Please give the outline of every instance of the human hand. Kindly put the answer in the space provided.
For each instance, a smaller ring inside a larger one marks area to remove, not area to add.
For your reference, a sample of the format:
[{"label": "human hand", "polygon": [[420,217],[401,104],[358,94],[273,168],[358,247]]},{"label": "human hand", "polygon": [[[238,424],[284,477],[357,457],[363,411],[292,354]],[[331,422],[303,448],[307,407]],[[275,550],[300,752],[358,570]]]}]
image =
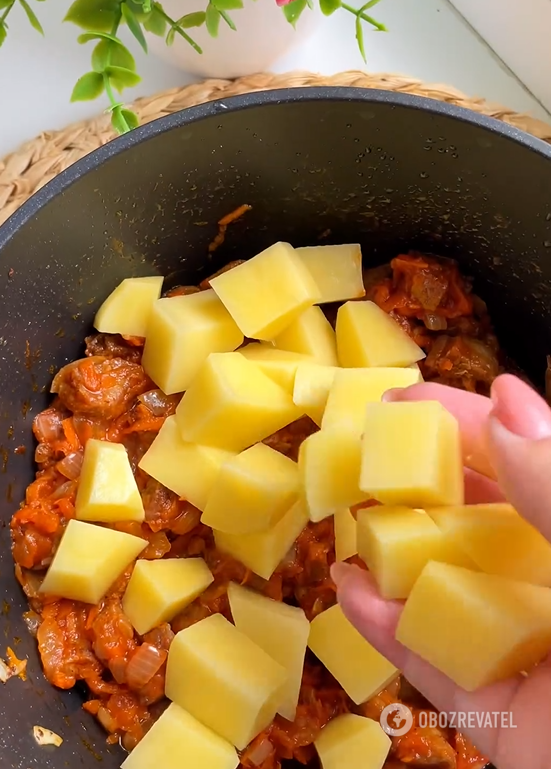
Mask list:
[{"label": "human hand", "polygon": [[[466,503],[496,502],[506,500],[551,542],[551,409],[533,389],[516,377],[506,374],[495,379],[489,398],[436,384],[422,383],[403,390],[392,390],[384,396],[387,401],[438,400],[457,418],[460,426],[465,474]],[[331,573],[336,584],[338,600],[346,616],[370,643],[399,668],[407,679],[439,710],[449,712],[511,712],[516,729],[478,728],[464,730],[478,748],[486,754],[499,769],[543,769],[551,763],[551,655],[526,677],[521,675],[469,693],[458,687],[446,676],[396,641],[394,636],[402,606],[400,602],[381,599],[371,575],[357,567],[343,563],[333,564]]]}]

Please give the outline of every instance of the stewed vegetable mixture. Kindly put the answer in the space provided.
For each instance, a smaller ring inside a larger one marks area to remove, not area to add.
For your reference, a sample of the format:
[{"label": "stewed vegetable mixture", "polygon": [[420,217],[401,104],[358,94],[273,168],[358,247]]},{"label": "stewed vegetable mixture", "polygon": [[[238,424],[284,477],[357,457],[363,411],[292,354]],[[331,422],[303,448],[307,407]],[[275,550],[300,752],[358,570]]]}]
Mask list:
[{"label": "stewed vegetable mixture", "polygon": [[[165,678],[167,655],[176,633],[217,612],[232,620],[226,591],[230,582],[248,586],[266,596],[302,608],[310,621],[335,604],[335,588],[328,569],[335,560],[335,536],[333,516],[307,525],[270,578],[264,579],[216,546],[211,528],[200,522],[201,511],[137,467],[168,417],[174,415],[182,395],[166,395],[154,385],[141,366],[144,338],[98,333],[86,338],[85,356],[59,370],[53,382],[54,401],[34,419],[37,473],[11,523],[16,574],[29,600],[28,626],[36,635],[45,675],[53,685],[67,690],[80,681],[85,683],[89,696],[83,707],[101,722],[111,743],[120,741],[125,749],[132,750],[166,709]],[[148,541],[139,559],[156,559],[201,555],[214,577],[210,586],[170,622],[163,622],[140,637],[122,609],[122,599],[135,564],[131,564],[96,606],[38,592],[68,522],[75,517],[75,500],[86,442],[92,438],[124,444],[145,510],[145,521],[114,522],[105,525]],[[500,370],[499,349],[484,302],[472,293],[469,280],[460,274],[455,262],[417,253],[399,254],[389,265],[364,271],[365,296],[391,315],[427,355],[419,364],[423,378],[486,394]],[[433,708],[401,676],[365,704],[356,705],[310,650],[306,656],[296,717],[292,723],[279,715],[240,754],[241,765],[247,769],[278,769],[285,760],[294,759],[304,764],[317,760],[313,744],[323,727],[337,715],[352,712],[378,720],[385,705],[404,701],[414,713],[414,728],[404,736],[393,738],[386,769],[408,766],[450,769],[479,769],[487,762],[464,736],[452,730],[419,726],[419,714]],[[309,417],[303,417],[267,438],[263,443],[295,461],[301,442],[319,428]],[[167,292],[170,298],[210,288],[208,279],[198,287],[180,287]],[[326,316],[334,323],[336,305],[325,305]],[[356,555],[347,560],[366,568]]]}]

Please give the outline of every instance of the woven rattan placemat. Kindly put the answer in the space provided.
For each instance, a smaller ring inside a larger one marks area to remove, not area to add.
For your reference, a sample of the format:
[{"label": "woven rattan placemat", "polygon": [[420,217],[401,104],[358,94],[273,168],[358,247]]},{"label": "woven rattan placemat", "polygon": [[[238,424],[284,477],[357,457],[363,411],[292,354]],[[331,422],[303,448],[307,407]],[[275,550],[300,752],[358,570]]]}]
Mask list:
[{"label": "woven rattan placemat", "polygon": [[[469,98],[456,89],[441,84],[427,84],[409,77],[392,74],[368,74],[358,71],[348,71],[330,77],[301,72],[289,73],[283,75],[259,74],[232,80],[211,79],[189,86],[171,89],[136,101],[133,106],[143,123],[204,102],[250,92],[290,87],[311,86],[347,86],[382,89],[418,95],[454,104],[502,120],[551,143],[551,127],[539,120],[478,98]],[[76,161],[113,138],[108,116],[104,114],[94,119],[80,122],[58,131],[46,131],[0,161],[0,224],[36,191],[55,176]]]}]

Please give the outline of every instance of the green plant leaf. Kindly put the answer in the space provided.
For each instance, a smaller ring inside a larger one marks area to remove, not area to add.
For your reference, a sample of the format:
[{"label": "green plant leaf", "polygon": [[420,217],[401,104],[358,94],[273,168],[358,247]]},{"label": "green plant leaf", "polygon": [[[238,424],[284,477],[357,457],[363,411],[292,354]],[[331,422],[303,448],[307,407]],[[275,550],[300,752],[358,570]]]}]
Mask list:
[{"label": "green plant leaf", "polygon": [[7,36],[7,31],[5,25],[2,23],[0,23],[0,47],[1,47],[5,40]]},{"label": "green plant leaf", "polygon": [[153,6],[152,10],[143,24],[144,28],[151,33],[161,37],[165,34],[167,23],[165,19],[155,6]]},{"label": "green plant leaf", "polygon": [[292,0],[294,1],[284,6],[283,7],[283,11],[286,18],[289,23],[294,27],[296,27],[296,23],[307,6],[308,5],[307,0]]},{"label": "green plant leaf", "polygon": [[355,28],[355,34],[359,50],[365,63],[367,63],[364,44],[362,21],[361,17],[359,15],[356,17]]},{"label": "green plant leaf", "polygon": [[211,1],[206,10],[206,26],[209,33],[211,37],[216,38],[218,34],[220,19],[221,18],[220,13],[216,7]]},{"label": "green plant leaf", "polygon": [[0,0],[0,10],[3,10],[14,5],[15,0]]},{"label": "green plant leaf", "polygon": [[133,129],[139,126],[139,119],[137,115],[132,111],[128,109],[122,109],[121,113],[131,131]]},{"label": "green plant leaf", "polygon": [[36,15],[26,0],[19,0],[20,5],[22,6],[32,27],[41,34],[44,35],[44,31],[41,24]]},{"label": "green plant leaf", "polygon": [[75,24],[86,30],[91,30],[95,32],[109,32],[112,28],[117,19],[120,5],[120,0],[75,0],[69,9],[64,20]]},{"label": "green plant leaf", "polygon": [[166,37],[166,41],[165,41],[167,46],[170,47],[173,45],[177,28],[175,27],[171,27]]},{"label": "green plant leaf", "polygon": [[104,82],[102,74],[95,72],[89,72],[82,76],[76,83],[71,96],[71,102],[93,100],[100,96],[104,89]]},{"label": "green plant leaf", "polygon": [[146,54],[147,52],[147,44],[140,24],[134,13],[126,2],[121,3],[121,9],[122,15],[130,30]]},{"label": "green plant leaf", "polygon": [[101,40],[96,46],[92,54],[92,68],[98,72],[103,72],[106,67],[110,65],[124,68],[133,71],[137,68],[134,58],[130,52],[124,45],[119,42],[115,43],[109,40]]},{"label": "green plant leaf", "polygon": [[119,45],[123,45],[122,41],[114,35],[108,33],[96,31],[94,32],[87,32],[82,34],[78,36],[77,41],[81,44],[94,40],[100,40],[102,39],[109,40]]},{"label": "green plant leaf", "polygon": [[206,13],[201,11],[199,12],[191,13],[186,15],[182,17],[177,21],[177,25],[185,29],[191,28],[198,27],[202,26],[205,22],[206,18]]},{"label": "green plant leaf", "polygon": [[144,11],[143,3],[138,0],[123,0],[127,6],[132,12],[140,24],[143,23],[149,14],[150,11]]},{"label": "green plant leaf", "polygon": [[120,92],[127,87],[133,87],[138,84],[141,80],[140,76],[135,72],[129,69],[123,67],[110,65],[105,69],[105,73],[109,78],[112,85]]},{"label": "green plant leaf", "polygon": [[220,13],[221,17],[230,28],[234,31],[236,31],[236,27],[235,24],[229,15],[226,11],[221,10]]},{"label": "green plant leaf", "polygon": [[243,4],[242,0],[211,0],[213,5],[220,11],[238,10],[243,8]]},{"label": "green plant leaf", "polygon": [[335,11],[341,7],[342,0],[320,0],[320,8],[322,12],[325,16],[329,16],[335,12]]}]

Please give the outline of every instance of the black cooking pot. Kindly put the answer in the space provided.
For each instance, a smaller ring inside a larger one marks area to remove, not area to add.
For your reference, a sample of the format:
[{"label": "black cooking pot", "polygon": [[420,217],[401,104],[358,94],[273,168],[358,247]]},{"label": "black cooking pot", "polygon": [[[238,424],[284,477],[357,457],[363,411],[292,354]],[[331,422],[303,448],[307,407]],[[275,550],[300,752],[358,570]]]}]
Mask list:
[{"label": "black cooking pot", "polygon": [[[0,415],[1,473],[0,588],[4,606],[0,619],[0,657],[9,643],[29,662],[29,681],[11,680],[0,691],[0,761],[5,769],[80,769],[117,769],[124,754],[117,748],[107,748],[104,735],[91,717],[81,711],[82,692],[56,692],[43,678],[33,640],[21,619],[27,603],[13,577],[8,523],[33,475],[32,417],[46,406],[53,370],[82,355],[83,339],[101,302],[123,277],[156,273],[168,276],[168,284],[193,284],[231,259],[249,257],[278,239],[298,245],[360,241],[366,266],[383,263],[402,249],[417,248],[456,257],[464,273],[474,275],[477,293],[487,300],[499,337],[510,355],[536,382],[543,382],[546,354],[551,351],[551,150],[547,145],[499,122],[445,104],[400,94],[344,88],[320,88],[254,94],[200,106],[149,124],[91,154],[49,183],[0,229]],[[207,248],[217,231],[217,220],[245,202],[253,209],[228,229],[225,244],[210,257]],[[38,748],[32,737],[32,725],[48,727],[66,739],[59,749]],[[25,455],[13,453],[21,444],[27,448]]]}]

